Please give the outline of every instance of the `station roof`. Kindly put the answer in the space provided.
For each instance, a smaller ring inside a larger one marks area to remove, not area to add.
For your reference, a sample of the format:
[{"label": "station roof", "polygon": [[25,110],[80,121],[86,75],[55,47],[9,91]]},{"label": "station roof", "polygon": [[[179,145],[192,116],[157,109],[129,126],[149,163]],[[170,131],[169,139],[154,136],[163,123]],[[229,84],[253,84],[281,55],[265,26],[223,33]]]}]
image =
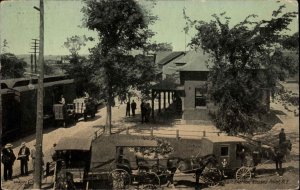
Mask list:
[{"label": "station roof", "polygon": [[89,138],[69,137],[65,137],[61,139],[60,140],[57,144],[55,148],[55,150],[82,150],[86,151],[90,150],[91,146],[91,139]]},{"label": "station roof", "polygon": [[202,139],[206,139],[212,142],[222,142],[220,143],[227,142],[246,142],[246,140],[242,138],[234,136],[213,136],[209,137],[205,137]]},{"label": "station roof", "polygon": [[[182,55],[184,55],[184,52],[180,51],[176,51],[172,52],[163,52],[162,55],[166,57],[161,58],[159,61],[157,61],[158,66],[159,65],[165,65],[171,61],[177,58]],[[158,56],[157,59],[159,59]]]},{"label": "station roof", "polygon": [[190,51],[188,52],[183,56],[179,59],[176,61],[179,63],[185,63],[185,65],[177,69],[180,71],[209,71],[209,66],[210,68],[213,64],[213,63],[209,61],[209,54],[207,53],[205,54],[202,49],[200,49],[196,51]]}]

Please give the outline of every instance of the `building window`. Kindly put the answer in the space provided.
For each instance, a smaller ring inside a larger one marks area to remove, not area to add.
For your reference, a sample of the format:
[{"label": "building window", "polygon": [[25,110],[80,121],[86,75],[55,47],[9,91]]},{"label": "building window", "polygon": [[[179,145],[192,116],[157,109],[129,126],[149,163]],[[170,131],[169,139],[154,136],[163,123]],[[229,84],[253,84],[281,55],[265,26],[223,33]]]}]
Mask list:
[{"label": "building window", "polygon": [[202,88],[195,88],[195,105],[196,109],[197,107],[201,107],[206,106],[207,93],[207,89],[204,87]]}]

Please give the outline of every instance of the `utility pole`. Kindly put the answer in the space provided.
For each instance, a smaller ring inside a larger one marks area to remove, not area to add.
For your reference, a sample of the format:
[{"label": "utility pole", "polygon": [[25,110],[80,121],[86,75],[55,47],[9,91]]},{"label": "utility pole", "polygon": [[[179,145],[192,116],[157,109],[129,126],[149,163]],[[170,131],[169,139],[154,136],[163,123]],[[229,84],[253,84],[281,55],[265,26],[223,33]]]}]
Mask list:
[{"label": "utility pole", "polygon": [[[2,67],[1,58],[0,61],[0,135],[2,139],[2,133],[3,128],[2,123],[3,123],[2,116],[2,90],[1,88],[2,84],[1,86],[2,78]],[[2,142],[2,140],[0,142],[0,147],[3,147]],[[0,54],[1,52],[1,43],[0,45]],[[2,158],[1,156],[1,160],[2,162]]]},{"label": "utility pole", "polygon": [[33,54],[31,54],[31,67],[29,68],[31,68],[30,72],[33,73]]},{"label": "utility pole", "polygon": [[44,0],[40,0],[40,6],[39,8],[35,7],[34,8],[38,10],[40,13],[40,31],[39,36],[40,40],[39,47],[39,72],[38,79],[37,100],[37,110],[36,129],[36,152],[34,178],[34,183],[33,188],[36,189],[41,189],[42,175],[42,155],[43,129],[43,101],[44,87],[43,83],[44,75]]},{"label": "utility pole", "polygon": [[37,49],[39,46],[39,40],[37,39],[32,39],[33,41],[31,44],[31,48],[33,51],[34,52],[29,52],[34,55],[34,73],[37,73],[37,55],[38,51]]}]

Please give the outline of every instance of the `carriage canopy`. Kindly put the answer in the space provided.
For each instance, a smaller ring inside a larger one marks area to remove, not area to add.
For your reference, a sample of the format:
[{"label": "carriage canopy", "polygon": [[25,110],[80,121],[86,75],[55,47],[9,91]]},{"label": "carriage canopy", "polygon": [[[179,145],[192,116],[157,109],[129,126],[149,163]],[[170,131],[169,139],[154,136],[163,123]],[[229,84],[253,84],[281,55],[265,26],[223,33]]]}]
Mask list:
[{"label": "carriage canopy", "polygon": [[64,137],[58,142],[56,147],[55,148],[56,151],[65,150],[76,150],[89,151],[91,147],[91,139],[89,138],[70,137]]}]

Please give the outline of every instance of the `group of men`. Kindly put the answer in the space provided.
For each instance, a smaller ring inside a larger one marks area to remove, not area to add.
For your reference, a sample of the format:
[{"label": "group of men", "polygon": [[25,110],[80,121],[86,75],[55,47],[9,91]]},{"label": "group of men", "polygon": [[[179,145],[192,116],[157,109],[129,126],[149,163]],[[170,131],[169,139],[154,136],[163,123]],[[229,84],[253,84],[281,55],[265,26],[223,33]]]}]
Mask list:
[{"label": "group of men", "polygon": [[126,108],[126,116],[130,116],[130,109],[132,112],[132,116],[135,116],[135,112],[137,105],[135,101],[133,99],[131,104],[129,100],[127,103]]},{"label": "group of men", "polygon": [[[151,111],[151,108],[150,103],[146,103],[143,101],[142,101],[140,106],[141,112],[141,121],[142,123],[146,122],[145,123],[149,122],[150,115]],[[131,104],[129,100],[127,103],[126,108],[126,116],[130,116],[130,111],[132,111],[132,116],[135,116],[135,112],[137,108],[137,105],[135,101],[133,99]]]},{"label": "group of men", "polygon": [[28,166],[29,156],[31,156],[33,167],[33,171],[34,169],[34,164],[36,153],[35,144],[34,146],[31,150],[27,147],[25,142],[23,142],[21,143],[21,147],[19,150],[17,159],[12,149],[13,145],[9,143],[4,146],[4,149],[2,149],[2,162],[4,166],[4,180],[12,180],[13,170],[13,166],[16,159],[21,161],[20,162],[21,176],[24,176],[29,174],[28,171]]}]

